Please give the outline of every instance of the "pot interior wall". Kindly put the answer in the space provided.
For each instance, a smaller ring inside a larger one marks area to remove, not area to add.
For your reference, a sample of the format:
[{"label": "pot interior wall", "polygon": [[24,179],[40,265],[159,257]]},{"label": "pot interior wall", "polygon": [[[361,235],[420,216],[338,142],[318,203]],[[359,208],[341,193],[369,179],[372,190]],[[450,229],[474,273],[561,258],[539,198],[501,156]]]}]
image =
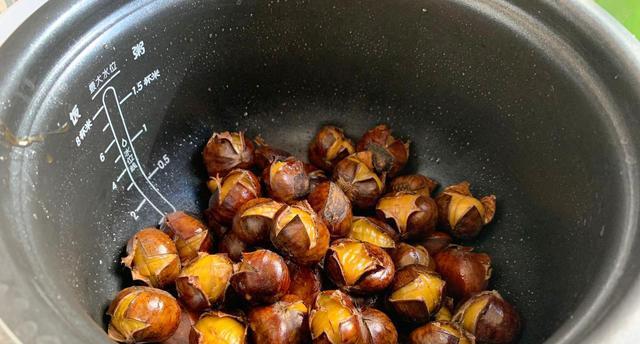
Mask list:
[{"label": "pot interior wall", "polygon": [[[19,166],[21,179],[31,181],[33,188],[26,188],[25,209],[33,213],[33,231],[24,235],[70,308],[82,307],[89,316],[79,322],[103,327],[105,307],[127,280],[119,262],[126,241],[137,229],[158,224],[159,214],[143,200],[127,178],[118,179],[124,167],[114,148],[101,157],[112,138],[104,113],[98,116],[79,148],[75,141],[82,124],[100,108],[100,95],[91,101],[87,84],[114,60],[122,72],[110,82],[122,100],[139,80],[144,87],[121,104],[131,135],[143,129],[135,144],[141,165],[149,174],[166,158],[151,180],[176,208],[199,212],[206,206],[205,174],[199,154],[211,131],[240,130],[306,157],[306,144],[321,124],[332,123],[344,127],[347,134],[356,139],[370,126],[388,122],[399,136],[412,139],[411,163],[405,172],[421,172],[445,185],[468,179],[478,195],[494,193],[498,196],[497,218],[474,244],[493,257],[494,271],[491,285],[516,305],[526,322],[521,343],[539,343],[553,334],[565,320],[581,314],[574,312],[607,270],[622,215],[620,159],[600,105],[553,47],[537,45],[530,28],[514,28],[508,18],[492,16],[456,1],[263,2],[222,1],[179,5],[160,2],[138,8],[132,3],[106,19],[120,18],[118,23],[87,36],[87,45],[55,75],[56,83],[44,95],[33,127],[50,128],[67,120],[72,104],[78,104],[83,119],[66,134],[48,136],[47,145],[33,147],[38,159],[26,160]],[[131,48],[143,40],[146,53],[134,59]],[[146,84],[143,78],[158,68],[160,78]]]}]

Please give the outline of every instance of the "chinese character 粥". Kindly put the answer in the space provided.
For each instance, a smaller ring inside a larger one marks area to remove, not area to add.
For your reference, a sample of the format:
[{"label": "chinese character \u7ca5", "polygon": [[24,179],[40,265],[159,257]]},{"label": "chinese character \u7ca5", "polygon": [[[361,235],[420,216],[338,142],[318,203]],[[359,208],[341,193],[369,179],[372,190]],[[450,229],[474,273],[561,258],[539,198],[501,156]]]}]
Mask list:
[{"label": "chinese character \u7ca5", "polygon": [[69,114],[69,118],[73,125],[75,126],[78,122],[81,116],[79,112],[79,110],[77,104],[76,103]]},{"label": "chinese character \u7ca5", "polygon": [[134,57],[134,60],[136,60],[140,57],[145,54],[145,50],[144,43],[145,42],[141,41],[132,47],[132,53]]}]

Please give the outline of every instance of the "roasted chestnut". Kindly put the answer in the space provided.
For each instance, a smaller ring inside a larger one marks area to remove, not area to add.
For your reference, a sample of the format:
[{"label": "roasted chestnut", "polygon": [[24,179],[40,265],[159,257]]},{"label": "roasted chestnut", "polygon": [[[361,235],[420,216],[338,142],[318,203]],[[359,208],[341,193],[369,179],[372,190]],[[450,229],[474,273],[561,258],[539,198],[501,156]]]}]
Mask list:
[{"label": "roasted chestnut", "polygon": [[131,270],[133,280],[139,280],[151,286],[159,288],[163,287],[173,282],[180,272],[180,260],[176,246],[169,236],[160,230],[153,228],[146,228],[136,233],[128,242],[126,250],[128,255],[122,259],[122,263]]},{"label": "roasted chestnut", "polygon": [[192,328],[190,335],[190,344],[218,344],[222,343],[229,344],[247,344],[247,328],[243,320],[239,317],[229,314],[217,311],[212,312],[204,313]]},{"label": "roasted chestnut", "polygon": [[385,249],[392,249],[396,247],[396,241],[399,236],[396,230],[386,223],[375,218],[369,217],[353,217],[351,229],[347,237],[361,241],[370,243]]},{"label": "roasted chestnut", "polygon": [[431,255],[434,255],[448,247],[452,243],[452,239],[450,235],[444,232],[435,231],[425,238],[419,241],[422,246],[426,248]]},{"label": "roasted chestnut", "polygon": [[242,254],[242,260],[238,265],[237,270],[232,276],[230,282],[237,294],[241,296],[247,301],[253,304],[258,303],[272,303],[278,300],[288,292],[290,284],[290,278],[287,266],[283,258],[276,253],[269,250],[262,249]]},{"label": "roasted chestnut", "polygon": [[404,243],[399,243],[395,250],[392,253],[392,258],[395,265],[396,269],[400,269],[406,266],[414,264],[422,265],[426,267],[431,271],[435,271],[435,261],[431,257],[428,251],[422,245],[415,245],[415,246]]},{"label": "roasted chestnut", "polygon": [[392,192],[414,192],[420,195],[427,197],[431,197],[431,193],[437,188],[438,184],[437,182],[423,175],[419,174],[411,174],[397,177],[392,180],[389,187]]},{"label": "roasted chestnut", "polygon": [[201,311],[210,308],[223,302],[230,279],[233,273],[233,264],[226,254],[214,254],[200,253],[199,256],[188,265],[183,268],[176,280],[176,287],[179,298],[186,306],[195,311]]},{"label": "roasted chestnut", "polygon": [[199,252],[206,252],[210,249],[212,242],[208,228],[197,218],[182,211],[178,211],[167,214],[161,227],[172,239],[175,243],[180,259],[183,265],[187,263],[192,259],[196,258]]},{"label": "roasted chestnut", "polygon": [[249,311],[248,320],[251,333],[252,342],[257,344],[261,343],[280,344],[300,344],[308,342],[309,330],[307,322],[308,308],[302,300],[294,295],[285,295],[281,300],[268,306],[258,307],[253,308]]},{"label": "roasted chestnut", "polygon": [[450,230],[451,234],[455,237],[461,239],[470,239],[475,237],[480,233],[482,226],[490,222],[493,218],[496,207],[496,199],[494,195],[487,196],[483,197],[479,200],[472,195],[470,191],[470,184],[465,181],[458,184],[449,186],[439,195],[435,198],[439,211],[439,222],[441,226]]},{"label": "roasted chestnut", "polygon": [[369,332],[371,340],[371,344],[398,344],[398,333],[391,319],[384,313],[374,308],[366,308],[362,310],[362,315],[366,326]]},{"label": "roasted chestnut", "polygon": [[261,171],[268,167],[272,163],[275,161],[285,160],[287,158],[291,156],[291,154],[283,150],[271,147],[260,137],[258,137],[254,140],[257,147],[255,148],[254,153],[254,163],[259,169]]},{"label": "roasted chestnut", "polygon": [[178,328],[181,316],[180,306],[174,297],[162,290],[143,286],[133,286],[120,291],[109,307],[107,313],[111,318],[108,328],[108,336],[115,341],[128,343],[141,342],[159,342],[170,338]]},{"label": "roasted chestnut", "polygon": [[333,178],[334,182],[339,186],[353,203],[354,206],[361,209],[365,209],[373,207],[378,199],[383,193],[385,186],[385,173],[378,175],[375,171],[373,165],[373,157],[372,153],[367,151],[352,154],[339,162],[334,169]]},{"label": "roasted chestnut", "polygon": [[471,333],[475,335],[477,341],[482,344],[504,344],[513,343],[519,334],[521,324],[519,315],[513,306],[503,299],[501,295],[496,291],[486,291],[475,295],[461,305],[452,320]]},{"label": "roasted chestnut", "polygon": [[320,261],[324,256],[328,248],[330,235],[325,223],[317,215],[306,201],[302,201],[292,205],[284,205],[276,214],[271,228],[270,235],[271,241],[277,250],[299,264],[306,265],[311,265]]},{"label": "roasted chestnut", "polygon": [[452,311],[454,308],[454,302],[453,298],[449,297],[446,297],[440,309],[434,316],[434,320],[437,321],[448,321],[448,322],[452,321],[453,314]]},{"label": "roasted chestnut", "polygon": [[441,276],[447,283],[447,292],[450,296],[459,301],[464,300],[476,293],[486,290],[492,272],[491,265],[491,259],[486,253],[477,253],[473,252],[473,248],[454,245],[451,246],[435,255],[436,269]]},{"label": "roasted chestnut", "polygon": [[376,207],[376,212],[378,217],[389,222],[393,223],[399,232],[402,239],[417,239],[425,237],[434,231],[438,218],[438,211],[436,203],[432,198],[409,192],[398,192],[381,197]]},{"label": "roasted chestnut", "polygon": [[309,190],[311,191],[320,184],[330,179],[327,176],[324,171],[310,164],[305,164],[305,171],[306,171],[310,181]]},{"label": "roasted chestnut", "polygon": [[475,340],[473,336],[455,324],[444,321],[434,321],[417,328],[413,331],[411,333],[409,337],[409,344],[475,344]]},{"label": "roasted chestnut", "polygon": [[304,167],[303,162],[293,157],[290,157],[285,160],[279,161],[274,161],[269,167],[264,169],[263,174],[263,178],[268,194],[274,199],[281,202],[291,203],[304,197],[309,193],[309,177]]},{"label": "roasted chestnut", "polygon": [[427,267],[420,265],[409,265],[397,271],[390,289],[391,293],[388,299],[390,305],[397,314],[405,320],[419,323],[428,321],[440,308],[444,299],[445,281],[435,272],[429,271]]},{"label": "roasted chestnut", "polygon": [[384,250],[377,246],[364,242],[357,241],[352,239],[340,239],[332,243],[328,250],[324,263],[324,267],[330,280],[345,292],[362,293],[366,294],[378,292],[387,288],[392,281],[395,273],[395,268],[391,258]]},{"label": "roasted chestnut", "polygon": [[307,199],[309,203],[314,210],[326,223],[332,238],[340,238],[346,236],[349,232],[351,228],[352,214],[351,202],[340,188],[333,182],[327,181],[318,185],[309,195]]},{"label": "roasted chestnut", "polygon": [[283,205],[283,204],[267,198],[256,198],[245,203],[238,211],[234,217],[232,231],[236,236],[246,244],[251,246],[260,244],[269,241],[269,233],[275,214]]},{"label": "roasted chestnut", "polygon": [[288,293],[289,294],[295,295],[304,301],[306,305],[311,306],[314,298],[322,289],[322,279],[319,270],[315,267],[304,266],[297,264],[292,261],[288,261],[287,264],[289,270],[291,282]]},{"label": "roasted chestnut", "polygon": [[260,183],[257,177],[251,172],[247,170],[237,169],[229,172],[227,176],[223,178],[216,177],[209,180],[207,184],[212,194],[209,203],[209,207],[210,213],[217,222],[224,224],[230,224],[235,214],[243,204],[260,196],[261,190]]},{"label": "roasted chestnut", "polygon": [[321,128],[311,142],[309,146],[308,153],[309,161],[313,164],[328,172],[331,172],[336,164],[345,157],[355,152],[355,149],[352,141],[346,137],[341,129],[330,125],[328,125]]},{"label": "roasted chestnut", "polygon": [[391,177],[395,176],[407,163],[409,155],[409,142],[404,142],[399,139],[394,138],[391,133],[391,129],[385,124],[381,124],[369,130],[365,133],[357,144],[356,151],[362,151],[367,150],[373,152],[374,165],[378,173],[386,173]]},{"label": "roasted chestnut", "polygon": [[224,132],[222,133],[214,133],[208,141],[203,152],[203,159],[209,176],[214,177],[219,176],[224,177],[230,171],[237,168],[244,169],[250,168],[253,163],[253,155],[254,147],[250,140],[246,140],[243,132]]},{"label": "roasted chestnut", "polygon": [[187,308],[180,304],[181,314],[178,327],[174,334],[166,340],[162,341],[161,344],[189,344],[189,337],[192,326],[196,323],[200,315],[191,311]]},{"label": "roasted chestnut", "polygon": [[227,232],[222,238],[218,246],[219,253],[227,253],[232,260],[236,262],[240,260],[243,252],[247,251],[248,245],[244,241],[240,240],[235,232]]},{"label": "roasted chestnut", "polygon": [[348,343],[359,344],[365,344],[370,343],[370,336],[365,324],[361,313],[357,310],[349,296],[338,290],[326,290],[317,295],[309,315],[309,325],[312,339],[314,344],[344,344]]}]

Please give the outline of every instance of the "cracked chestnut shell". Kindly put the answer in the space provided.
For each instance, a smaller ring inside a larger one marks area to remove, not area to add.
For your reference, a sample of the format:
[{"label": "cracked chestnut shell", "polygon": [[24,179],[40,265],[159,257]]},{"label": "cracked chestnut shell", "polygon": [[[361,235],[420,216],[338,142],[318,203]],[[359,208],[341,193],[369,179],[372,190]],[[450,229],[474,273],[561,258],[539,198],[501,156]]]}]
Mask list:
[{"label": "cracked chestnut shell", "polygon": [[386,221],[392,223],[399,232],[401,239],[419,239],[427,236],[434,231],[438,218],[438,211],[436,203],[432,198],[409,192],[398,192],[381,197],[376,207],[376,211],[378,218]]},{"label": "cracked chestnut shell", "polygon": [[340,238],[346,236],[349,232],[351,228],[352,218],[352,211],[351,202],[340,188],[335,183],[327,181],[320,184],[309,194],[307,199],[310,205],[313,209],[326,223],[332,238]]},{"label": "cracked chestnut shell", "polygon": [[141,286],[135,286],[121,290],[110,305],[106,313],[111,317],[108,329],[108,336],[115,341],[128,343],[145,342],[160,342],[170,338],[178,328],[181,316],[180,306],[175,298],[163,290]]},{"label": "cracked chestnut shell", "polygon": [[478,199],[473,196],[470,191],[470,184],[465,181],[458,184],[449,186],[440,194],[436,197],[436,201],[439,211],[439,222],[442,227],[448,229],[454,237],[461,239],[470,239],[476,237],[480,232],[483,226],[488,223],[493,219],[496,207],[496,199],[494,195],[486,196]]},{"label": "cracked chestnut shell", "polygon": [[338,290],[326,290],[318,294],[315,299],[309,315],[309,326],[313,343],[318,344],[365,344],[370,343],[369,331],[367,329],[361,313],[354,305],[350,297],[346,294]]},{"label": "cracked chestnut shell", "polygon": [[268,242],[270,228],[276,213],[283,205],[283,204],[268,198],[257,198],[247,202],[240,207],[233,220],[232,232],[242,241],[246,244],[250,246],[256,245]]},{"label": "cracked chestnut shell", "polygon": [[362,315],[366,326],[369,332],[371,340],[371,344],[398,344],[398,333],[391,319],[383,312],[374,308],[366,308],[362,310]]},{"label": "cracked chestnut shell", "polygon": [[310,267],[297,264],[292,261],[288,261],[287,265],[289,269],[290,277],[291,281],[289,289],[287,293],[297,296],[304,301],[306,305],[311,306],[314,298],[322,289],[322,280],[319,269],[316,267]]},{"label": "cracked chestnut shell", "polygon": [[227,232],[220,241],[218,245],[218,250],[220,253],[224,253],[228,254],[231,259],[236,262],[240,260],[243,252],[247,251],[248,245],[243,241],[239,239],[235,232]]},{"label": "cracked chestnut shell", "polygon": [[406,266],[416,264],[426,266],[430,271],[435,271],[435,262],[430,255],[427,249],[420,245],[411,245],[404,243],[399,243],[395,250],[391,254],[396,269],[400,269]]},{"label": "cracked chestnut shell", "polygon": [[128,255],[122,259],[122,263],[131,270],[133,280],[139,280],[153,287],[161,288],[173,282],[179,273],[181,264],[176,246],[169,236],[160,230],[153,228],[146,228],[136,233],[128,242],[126,250]]},{"label": "cracked chestnut shell", "polygon": [[392,192],[414,192],[423,196],[427,197],[431,197],[431,193],[437,188],[438,184],[437,182],[423,175],[419,174],[412,174],[410,175],[398,176],[391,181],[389,187]]},{"label": "cracked chestnut shell", "polygon": [[188,265],[183,268],[176,280],[176,287],[179,298],[186,306],[195,311],[201,311],[223,303],[230,279],[233,273],[233,264],[226,254],[214,254],[200,253],[199,256]]},{"label": "cracked chestnut shell", "polygon": [[216,177],[209,180],[207,184],[212,194],[209,201],[209,213],[216,222],[223,224],[230,224],[235,214],[243,204],[260,196],[261,190],[260,183],[257,177],[251,172],[247,170],[235,169],[223,178]]},{"label": "cracked chestnut shell", "polygon": [[378,173],[386,173],[391,177],[395,176],[407,163],[409,156],[409,141],[405,142],[392,136],[391,129],[385,124],[381,124],[367,131],[358,142],[356,149],[358,151],[363,151],[367,150],[372,152],[374,156],[374,165]]},{"label": "cracked chestnut shell", "polygon": [[334,169],[333,180],[344,192],[356,208],[365,209],[375,206],[376,202],[383,192],[385,188],[385,173],[378,175],[374,169],[372,152],[366,151],[352,154],[339,162]]},{"label": "cracked chestnut shell", "polygon": [[465,300],[474,294],[483,291],[487,288],[492,271],[491,266],[491,259],[487,254],[473,252],[473,248],[454,245],[453,245],[435,255],[436,269],[447,283],[447,293],[456,300]]},{"label": "cracked chestnut shell", "polygon": [[309,329],[307,324],[308,308],[302,300],[294,295],[285,295],[281,300],[268,306],[259,307],[255,307],[250,310],[248,314],[248,320],[251,331],[251,338],[253,343],[288,344],[301,344],[307,342],[309,334]]},{"label": "cracked chestnut shell", "polygon": [[288,292],[290,284],[290,275],[286,264],[283,258],[276,253],[269,250],[262,249],[242,254],[242,259],[238,265],[237,270],[231,277],[230,282],[237,294],[252,304],[261,303],[272,303],[278,300]]},{"label": "cracked chestnut shell", "polygon": [[369,243],[385,249],[392,249],[396,247],[396,241],[398,240],[399,236],[398,232],[392,227],[383,221],[370,217],[354,217],[352,223],[350,231],[347,237],[353,239]]},{"label": "cracked chestnut shell", "polygon": [[257,167],[261,171],[268,167],[272,163],[275,161],[279,161],[284,160],[292,155],[288,152],[280,149],[269,146],[262,138],[259,137],[254,140],[257,146],[254,151],[254,162]]},{"label": "cracked chestnut shell", "polygon": [[428,270],[425,266],[419,265],[409,265],[397,271],[390,289],[390,294],[388,298],[389,304],[396,313],[404,320],[419,323],[425,322],[440,309],[443,302],[446,283],[437,273]]},{"label": "cracked chestnut shell", "polygon": [[196,217],[181,211],[176,211],[166,215],[163,223],[162,228],[172,239],[175,243],[180,259],[183,265],[187,263],[191,260],[197,257],[199,252],[206,252],[210,249],[212,242],[208,228]]},{"label": "cracked chestnut shell", "polygon": [[275,214],[270,233],[270,238],[272,243],[277,250],[297,263],[303,265],[312,265],[322,260],[329,246],[330,234],[323,220],[322,221],[305,200],[292,205],[285,205]]},{"label": "cracked chestnut shell", "polygon": [[293,157],[290,157],[285,160],[279,161],[275,161],[268,167],[263,170],[263,179],[269,196],[275,200],[280,202],[291,203],[304,197],[309,193],[309,177],[304,167],[303,162]]},{"label": "cracked chestnut shell", "polygon": [[437,321],[452,321],[453,316],[454,302],[453,298],[449,297],[446,297],[440,309],[434,316],[434,320]]},{"label": "cracked chestnut shell", "polygon": [[250,168],[253,163],[253,155],[254,147],[250,140],[247,140],[243,132],[223,132],[221,133],[214,133],[208,141],[204,149],[203,154],[204,163],[208,172],[209,176],[214,177],[219,175],[223,177],[230,171],[237,168],[246,169]]},{"label": "cracked chestnut shell", "polygon": [[324,171],[313,165],[309,164],[304,164],[306,171],[310,181],[309,190],[312,191],[320,184],[324,182],[329,180],[329,179]]},{"label": "cracked chestnut shell", "polygon": [[412,331],[409,337],[409,344],[476,344],[474,337],[466,331],[455,324],[444,321],[434,321],[419,327]]},{"label": "cracked chestnut shell", "polygon": [[229,314],[218,311],[212,312],[204,313],[192,328],[190,335],[190,344],[218,344],[222,343],[247,344],[247,326],[242,318]]},{"label": "cracked chestnut shell", "polygon": [[331,281],[344,291],[362,294],[376,293],[385,289],[391,284],[395,272],[395,268],[390,256],[384,250],[377,246],[371,244],[350,239],[341,239],[333,242],[329,248],[324,263],[324,268]]},{"label": "cracked chestnut shell", "polygon": [[420,240],[420,244],[427,249],[430,254],[434,255],[448,247],[452,242],[452,237],[448,234],[444,232],[436,231],[427,236],[424,240]]},{"label": "cracked chestnut shell", "polygon": [[343,130],[334,126],[328,125],[321,128],[311,142],[309,146],[308,153],[309,160],[311,163],[328,172],[332,171],[336,164],[347,156],[355,152],[355,150],[353,142],[345,136]]},{"label": "cracked chestnut shell", "polygon": [[162,341],[161,344],[189,344],[189,335],[192,327],[197,321],[199,317],[199,314],[193,312],[188,309],[184,305],[180,304],[181,314],[179,322],[179,326],[172,336],[166,340]]},{"label": "cracked chestnut shell", "polygon": [[459,324],[466,330],[475,335],[477,341],[482,344],[506,344],[513,343],[516,339],[519,333],[521,324],[519,315],[513,306],[509,303],[496,291],[486,291],[475,295],[468,300],[461,306],[453,317],[453,321]]}]

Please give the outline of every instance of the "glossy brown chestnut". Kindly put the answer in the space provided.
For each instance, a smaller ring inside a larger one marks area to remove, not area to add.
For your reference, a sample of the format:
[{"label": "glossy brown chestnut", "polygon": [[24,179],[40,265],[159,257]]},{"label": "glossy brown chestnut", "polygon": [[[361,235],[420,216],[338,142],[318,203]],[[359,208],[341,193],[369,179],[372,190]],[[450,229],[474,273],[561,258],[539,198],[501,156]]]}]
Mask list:
[{"label": "glossy brown chestnut", "polygon": [[307,200],[313,209],[326,223],[332,238],[341,238],[346,236],[349,232],[351,228],[352,218],[352,211],[351,202],[340,188],[333,182],[327,181],[318,185],[308,196]]},{"label": "glossy brown chestnut", "polygon": [[324,267],[327,274],[331,281],[344,291],[362,294],[366,294],[379,292],[385,289],[391,284],[395,272],[395,268],[391,258],[384,250],[377,246],[368,243],[350,239],[340,239],[333,242],[329,248],[324,263]]},{"label": "glossy brown chestnut", "polygon": [[249,326],[251,330],[251,338],[253,343],[258,344],[264,343],[277,344],[300,344],[308,342],[309,332],[309,328],[307,322],[308,308],[302,300],[294,295],[285,295],[280,301],[268,306],[252,308],[249,312],[248,317]]},{"label": "glossy brown chestnut", "polygon": [[275,214],[283,205],[283,204],[268,198],[256,198],[245,203],[238,211],[234,217],[232,231],[236,236],[246,244],[250,246],[256,245],[268,242],[269,238],[269,233]]},{"label": "glossy brown chestnut", "polygon": [[460,307],[454,316],[453,321],[457,323],[471,333],[475,335],[477,341],[482,344],[506,344],[513,343],[516,339],[519,333],[521,324],[519,315],[513,306],[502,298],[502,296],[496,291],[486,291],[473,296]]},{"label": "glossy brown chestnut", "polygon": [[376,208],[377,217],[395,225],[395,227],[399,232],[402,239],[420,239],[425,237],[434,231],[438,218],[438,211],[436,203],[432,198],[409,192],[396,192],[398,193],[389,194],[379,199]]},{"label": "glossy brown chestnut", "polygon": [[187,263],[191,260],[197,257],[199,252],[206,252],[211,248],[212,242],[208,228],[200,220],[193,216],[182,211],[177,211],[166,215],[161,228],[170,236],[175,243],[180,259],[183,265]]},{"label": "glossy brown chestnut", "polygon": [[271,241],[277,250],[299,264],[306,265],[312,265],[322,260],[329,246],[329,242],[330,234],[323,220],[321,220],[306,201],[302,201],[292,205],[285,205],[276,214],[271,228],[270,235]]},{"label": "glossy brown chestnut", "polygon": [[107,313],[111,318],[108,328],[108,336],[115,341],[128,343],[141,342],[159,342],[170,338],[178,328],[181,316],[180,306],[174,297],[162,290],[149,287],[135,286],[120,291],[108,308]]},{"label": "glossy brown chestnut", "polygon": [[277,201],[291,203],[296,201],[306,196],[309,191],[309,177],[304,167],[303,162],[293,157],[290,157],[282,161],[274,161],[269,167],[264,169],[263,174],[263,179],[268,193],[270,197]]},{"label": "glossy brown chestnut", "polygon": [[486,289],[492,272],[491,265],[491,259],[487,254],[473,252],[473,248],[454,245],[451,246],[435,255],[436,269],[447,283],[447,291],[448,295],[459,301],[463,301],[473,295]]},{"label": "glossy brown chestnut", "polygon": [[362,310],[362,315],[366,326],[369,332],[371,340],[371,344],[398,344],[398,333],[391,319],[384,313],[374,308],[366,308]]},{"label": "glossy brown chestnut", "polygon": [[370,243],[385,249],[392,249],[396,247],[396,242],[399,237],[398,232],[392,227],[383,221],[370,217],[353,217],[351,229],[347,237],[353,239]]},{"label": "glossy brown chestnut", "polygon": [[180,272],[180,260],[176,246],[169,236],[160,230],[153,228],[147,228],[138,232],[128,241],[127,248],[127,256],[122,259],[122,263],[131,270],[133,280],[139,280],[151,286],[159,288],[163,287],[173,282]]},{"label": "glossy brown chestnut", "polygon": [[286,160],[285,159],[291,156],[289,152],[269,146],[262,138],[259,137],[254,140],[256,144],[256,147],[254,153],[254,162],[258,169],[261,171],[268,167],[272,163],[276,161]]},{"label": "glossy brown chestnut", "polygon": [[247,140],[243,132],[224,132],[222,133],[214,133],[208,141],[203,152],[203,159],[209,176],[214,177],[218,176],[223,177],[230,171],[237,168],[244,169],[250,168],[253,163],[253,155],[254,147],[250,140]]},{"label": "glossy brown chestnut", "polygon": [[288,261],[287,265],[289,269],[290,277],[291,281],[288,293],[296,296],[303,300],[307,306],[311,306],[314,298],[322,289],[322,280],[319,269],[315,267],[304,266],[297,264],[292,261]]},{"label": "glossy brown chestnut", "polygon": [[224,253],[228,254],[231,259],[236,262],[240,261],[243,252],[247,251],[248,245],[237,237],[236,233],[232,232],[228,232],[223,236],[218,245],[218,250],[220,253]]},{"label": "glossy brown chestnut", "polygon": [[373,157],[372,152],[366,151],[352,154],[339,162],[334,169],[333,180],[344,192],[356,208],[365,209],[373,207],[385,189],[385,173],[378,175],[375,171],[373,165]]},{"label": "glossy brown chestnut", "polygon": [[354,305],[352,301],[348,295],[338,290],[326,290],[317,295],[309,315],[309,325],[312,339],[314,344],[365,344],[370,343],[369,331],[367,329],[362,315]]},{"label": "glossy brown chestnut", "polygon": [[422,246],[425,247],[432,256],[443,250],[449,246],[452,242],[452,237],[448,234],[444,232],[436,231],[427,236],[425,239],[419,241]]},{"label": "glossy brown chestnut", "polygon": [[209,180],[207,184],[212,194],[209,203],[209,209],[210,213],[217,222],[223,224],[230,224],[235,214],[243,204],[260,196],[261,190],[260,183],[257,177],[251,172],[247,170],[238,169],[230,171],[224,178],[215,177]]},{"label": "glossy brown chestnut", "polygon": [[392,192],[414,192],[420,195],[427,197],[431,197],[431,193],[437,188],[438,184],[437,182],[423,175],[419,174],[412,174],[410,175],[398,176],[391,181],[389,187]]},{"label": "glossy brown chestnut", "polygon": [[181,314],[178,327],[174,334],[166,340],[162,341],[161,344],[189,344],[189,337],[191,330],[192,326],[196,323],[199,317],[199,314],[193,312],[181,304],[180,306],[181,310]]},{"label": "glossy brown chestnut", "polygon": [[436,273],[428,270],[425,266],[419,265],[409,265],[397,271],[390,289],[390,294],[388,300],[390,305],[397,314],[405,320],[420,323],[427,321],[440,309],[444,299],[445,281]]},{"label": "glossy brown chestnut", "polygon": [[470,239],[476,237],[480,232],[483,226],[492,220],[496,209],[496,199],[494,195],[487,196],[483,197],[479,200],[472,195],[470,191],[470,184],[465,181],[458,184],[449,186],[440,194],[436,197],[436,201],[439,211],[439,221],[440,225],[449,230],[454,237],[462,239]]},{"label": "glossy brown chestnut", "polygon": [[307,173],[309,177],[310,183],[309,190],[312,191],[316,187],[323,182],[328,181],[329,179],[324,171],[313,165],[309,164],[305,164],[305,170]]},{"label": "glossy brown chestnut", "polygon": [[425,266],[431,271],[435,271],[435,262],[426,249],[420,245],[415,245],[415,246],[404,243],[399,243],[395,250],[392,253],[392,258],[395,265],[396,269],[400,269],[406,266],[416,264]]},{"label": "glossy brown chestnut", "polygon": [[473,336],[455,324],[444,321],[434,321],[417,328],[413,331],[411,333],[409,337],[409,344],[475,344],[475,340]]},{"label": "glossy brown chestnut", "polygon": [[236,293],[252,304],[261,303],[271,303],[275,302],[285,295],[289,289],[290,283],[290,275],[286,264],[283,258],[276,253],[269,250],[262,249],[242,254],[242,260],[238,265],[237,270],[232,276],[230,281]]},{"label": "glossy brown chestnut", "polygon": [[192,328],[190,335],[190,344],[247,344],[247,328],[243,319],[233,315],[217,311],[204,313]]},{"label": "glossy brown chestnut", "polygon": [[311,142],[309,146],[308,153],[309,160],[311,163],[328,172],[332,171],[336,164],[347,156],[355,152],[354,144],[350,139],[346,138],[342,130],[334,126],[328,125],[321,128]]},{"label": "glossy brown chestnut", "polygon": [[394,138],[391,133],[391,129],[385,124],[381,124],[369,130],[365,133],[357,144],[356,150],[361,151],[368,150],[374,153],[374,162],[377,173],[386,173],[391,177],[395,176],[407,163],[409,155],[409,142],[404,142],[399,139]]},{"label": "glossy brown chestnut", "polygon": [[223,302],[233,271],[233,264],[226,254],[216,254],[200,253],[199,256],[188,265],[183,268],[176,280],[176,287],[179,298],[190,309],[196,311],[201,311],[210,308]]}]

